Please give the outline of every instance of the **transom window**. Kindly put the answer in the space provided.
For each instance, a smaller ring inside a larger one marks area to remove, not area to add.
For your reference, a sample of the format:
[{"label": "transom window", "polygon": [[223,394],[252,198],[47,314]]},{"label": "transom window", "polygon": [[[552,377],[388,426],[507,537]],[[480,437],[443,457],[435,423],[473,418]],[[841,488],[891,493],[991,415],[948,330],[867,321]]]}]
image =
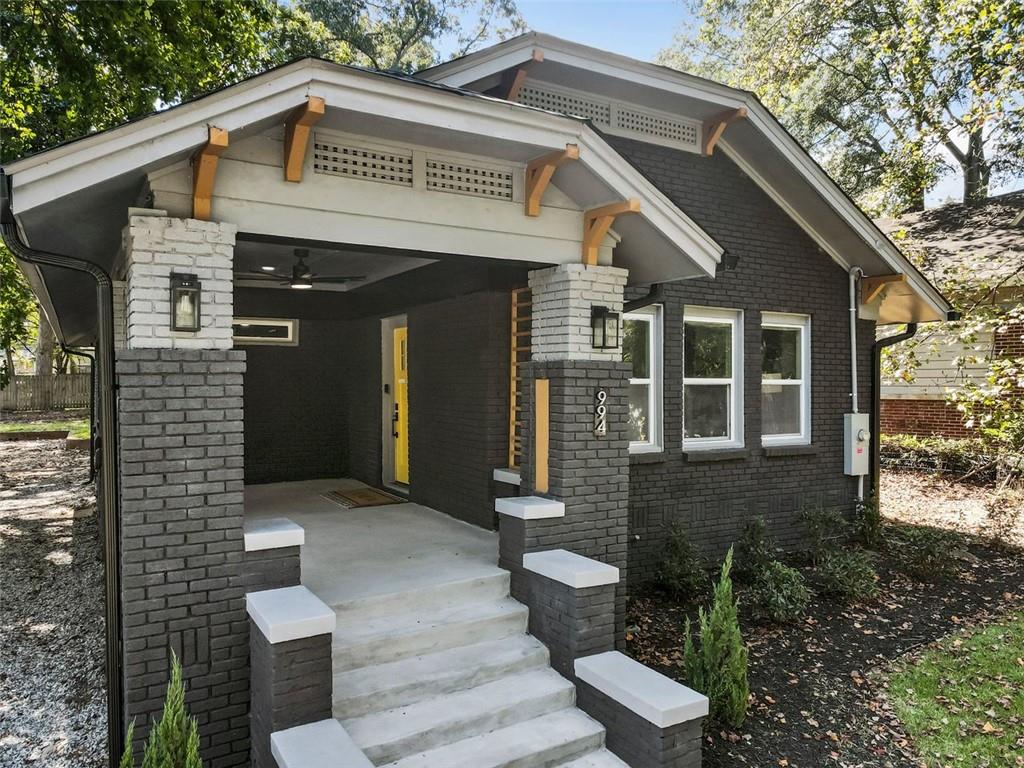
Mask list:
[{"label": "transom window", "polygon": [[739,311],[693,307],[686,307],[684,311],[683,390],[683,419],[684,447],[691,449],[741,446],[743,442],[742,407],[742,315]]},{"label": "transom window", "polygon": [[805,315],[774,313],[762,313],[762,393],[762,443],[766,445],[810,443],[810,399],[809,388],[810,366],[810,318]]},{"label": "transom window", "polygon": [[661,306],[653,305],[624,315],[623,332],[623,361],[633,364],[629,384],[628,432],[631,452],[655,451],[662,449],[662,371]]}]

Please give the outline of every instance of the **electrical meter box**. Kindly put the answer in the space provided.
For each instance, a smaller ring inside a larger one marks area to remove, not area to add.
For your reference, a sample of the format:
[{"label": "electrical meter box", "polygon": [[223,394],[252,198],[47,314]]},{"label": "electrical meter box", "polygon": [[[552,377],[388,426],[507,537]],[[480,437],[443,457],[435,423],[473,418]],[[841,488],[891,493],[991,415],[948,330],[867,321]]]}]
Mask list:
[{"label": "electrical meter box", "polygon": [[862,413],[846,413],[844,417],[844,473],[853,476],[869,475],[870,470],[870,414]]}]

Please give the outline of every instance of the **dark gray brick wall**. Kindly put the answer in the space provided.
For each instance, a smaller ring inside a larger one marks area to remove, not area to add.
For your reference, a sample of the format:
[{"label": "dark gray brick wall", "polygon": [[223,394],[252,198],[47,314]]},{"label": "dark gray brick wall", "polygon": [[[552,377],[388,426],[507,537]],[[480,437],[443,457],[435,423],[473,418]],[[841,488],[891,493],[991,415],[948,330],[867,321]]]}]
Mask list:
[{"label": "dark gray brick wall", "polygon": [[612,650],[615,646],[615,584],[577,589],[533,572],[523,571],[521,584],[526,590],[516,597],[529,607],[529,631],[549,648],[552,668],[569,679],[575,679],[573,665],[576,658]]},{"label": "dark gray brick wall", "polygon": [[345,327],[346,341],[345,364],[349,371],[343,396],[346,414],[348,453],[348,475],[372,486],[381,485],[382,439],[381,325],[378,317],[348,321]]},{"label": "dark gray brick wall", "polygon": [[[708,157],[613,137],[609,140],[739,262],[734,269],[721,268],[715,279],[700,279],[665,285],[665,453],[634,459],[630,469],[629,518],[629,580],[634,584],[653,577],[661,555],[668,526],[676,519],[683,520],[692,539],[711,556],[719,557],[738,536],[751,516],[762,515],[783,547],[800,547],[803,534],[798,518],[800,507],[818,502],[851,508],[857,481],[842,474],[842,416],[850,407],[847,273],[826,254],[734,164],[720,152]],[[689,304],[744,310],[744,370],[745,452],[733,460],[710,463],[687,459],[682,450],[682,307]],[[812,448],[792,455],[772,456],[761,447],[760,326],[762,311],[792,312],[811,315]],[[861,321],[858,330],[861,409],[866,411],[870,402],[870,352],[875,323]],[[639,298],[647,289],[631,288],[629,298]]]},{"label": "dark gray brick wall", "polygon": [[509,292],[482,292],[412,308],[409,312],[410,428],[410,465],[411,499],[482,527],[495,528],[493,468],[507,464],[507,436],[508,432],[510,299]]},{"label": "dark gray brick wall", "polygon": [[700,719],[664,728],[657,726],[585,682],[577,680],[577,706],[603,724],[606,729],[606,747],[627,762],[632,768],[700,768],[702,760],[701,750],[702,724]]},{"label": "dark gray brick wall", "polygon": [[243,424],[242,385],[246,354],[234,351],[123,350],[117,356],[122,533],[123,623],[126,722],[136,721],[136,747],[140,750],[152,722],[162,708],[169,668],[169,650],[173,647],[182,661],[189,709],[198,721],[203,759],[210,767],[243,765],[248,761],[249,645],[243,572]]},{"label": "dark gray brick wall", "polygon": [[252,768],[278,768],[271,754],[270,735],[277,731],[322,720],[332,716],[332,684],[331,634],[326,634],[273,644],[269,642],[255,624],[251,625],[252,692],[251,726],[252,734]]},{"label": "dark gray brick wall", "polygon": [[[523,496],[532,494],[534,486],[534,435],[533,379],[548,378],[550,391],[549,470],[549,495],[565,504],[565,517],[528,522],[525,551],[562,548],[620,568],[620,582],[616,591],[616,635],[621,638],[624,631],[629,481],[628,442],[626,430],[628,365],[616,362],[574,361],[549,361],[524,364],[524,422],[528,438],[525,442],[521,472]],[[594,434],[594,413],[595,395],[598,388],[607,391],[607,434],[601,438]]]},{"label": "dark gray brick wall", "polygon": [[301,547],[295,546],[252,551],[246,551],[244,559],[243,576],[246,593],[299,585],[301,581]]}]

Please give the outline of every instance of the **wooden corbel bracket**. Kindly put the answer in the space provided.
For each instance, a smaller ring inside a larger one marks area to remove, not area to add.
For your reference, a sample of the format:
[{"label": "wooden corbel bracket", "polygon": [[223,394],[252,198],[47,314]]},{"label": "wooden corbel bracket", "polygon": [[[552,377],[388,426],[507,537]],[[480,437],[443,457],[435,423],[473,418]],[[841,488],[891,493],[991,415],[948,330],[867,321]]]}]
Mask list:
[{"label": "wooden corbel bracket", "polygon": [[860,282],[861,290],[861,304],[869,304],[876,299],[887,286],[892,283],[905,282],[907,278],[906,274],[889,274],[862,278]]},{"label": "wooden corbel bracket", "polygon": [[208,126],[208,141],[195,155],[192,162],[193,170],[193,218],[201,220],[209,220],[211,216],[212,196],[219,157],[228,146],[229,140],[228,131],[214,126]]},{"label": "wooden corbel bracket", "polygon": [[604,238],[617,216],[625,214],[636,213],[640,212],[640,201],[636,198],[631,198],[627,200],[584,211],[583,232],[582,259],[584,264],[592,266],[597,264],[600,246]]},{"label": "wooden corbel bracket", "polygon": [[283,164],[285,180],[291,182],[301,182],[304,162],[311,127],[322,118],[325,112],[325,99],[321,97],[309,96],[306,103],[294,109],[287,119],[285,125],[284,156]]},{"label": "wooden corbel bracket", "polygon": [[531,56],[531,60],[513,70],[509,70],[502,78],[502,82],[499,91],[499,95],[507,101],[516,101],[518,97],[526,78],[528,70],[531,64],[545,61],[543,52],[538,49],[534,49]]},{"label": "wooden corbel bracket", "polygon": [[575,144],[567,144],[565,150],[556,151],[534,159],[528,165],[526,170],[525,191],[525,211],[527,216],[538,216],[540,212],[541,199],[557,168],[571,161],[579,160],[579,147]]},{"label": "wooden corbel bracket", "polygon": [[705,121],[703,125],[703,155],[711,156],[715,147],[728,125],[738,119],[743,119],[747,117],[747,110],[744,106],[736,109],[725,111]]}]

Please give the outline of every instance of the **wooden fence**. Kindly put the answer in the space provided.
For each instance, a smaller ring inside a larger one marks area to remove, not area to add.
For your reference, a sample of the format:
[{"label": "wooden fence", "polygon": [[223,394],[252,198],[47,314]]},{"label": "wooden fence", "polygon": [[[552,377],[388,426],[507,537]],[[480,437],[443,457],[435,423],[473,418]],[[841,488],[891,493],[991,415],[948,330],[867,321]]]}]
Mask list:
[{"label": "wooden fence", "polygon": [[9,411],[41,411],[74,408],[88,408],[90,398],[90,375],[86,373],[48,376],[24,375],[15,375],[6,388],[0,391],[0,410]]}]

